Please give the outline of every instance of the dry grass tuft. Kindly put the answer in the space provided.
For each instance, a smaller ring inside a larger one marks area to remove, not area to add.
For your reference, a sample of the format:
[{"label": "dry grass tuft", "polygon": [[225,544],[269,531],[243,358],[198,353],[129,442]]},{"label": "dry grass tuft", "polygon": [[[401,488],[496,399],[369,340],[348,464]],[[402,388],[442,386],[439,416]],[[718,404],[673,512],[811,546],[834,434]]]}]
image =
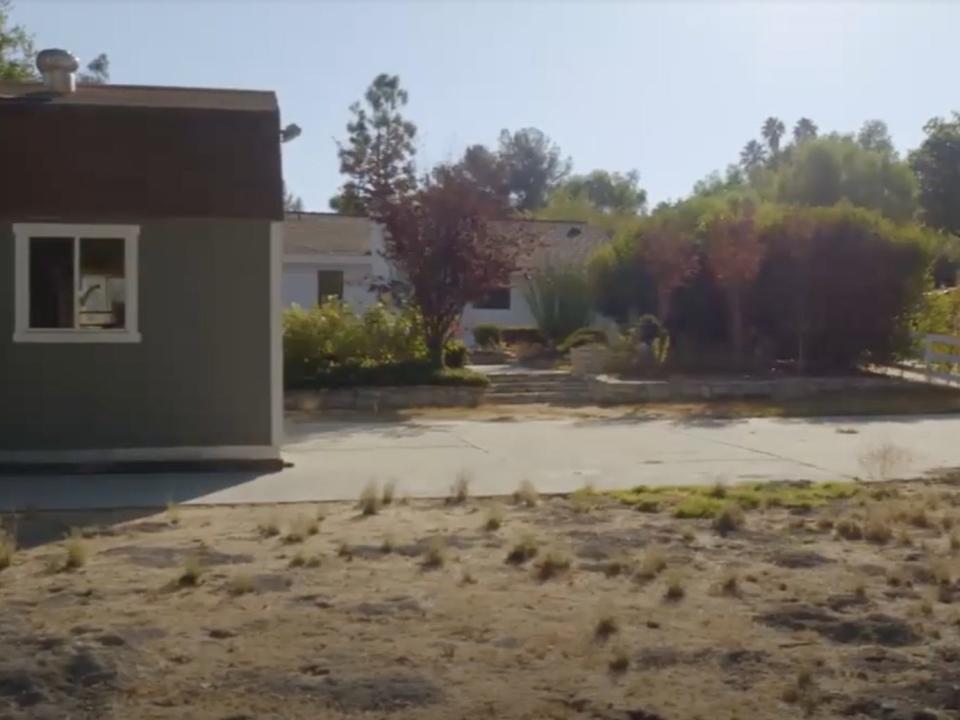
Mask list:
[{"label": "dry grass tuft", "polygon": [[727,489],[725,485],[722,481],[718,480],[708,489],[707,494],[711,497],[721,499],[726,498],[727,494]]},{"label": "dry grass tuft", "polygon": [[169,523],[173,525],[179,525],[181,518],[181,512],[179,506],[172,502],[168,502],[166,508],[166,516]]},{"label": "dry grass tuft", "polygon": [[294,568],[304,567],[309,568],[315,568],[321,566],[321,560],[319,555],[306,555],[303,550],[298,550],[296,554],[290,559],[289,567]]},{"label": "dry grass tuft", "polygon": [[450,505],[461,505],[466,503],[469,498],[469,492],[471,481],[471,475],[466,471],[460,471],[450,489],[450,494],[446,502]]},{"label": "dry grass tuft", "polygon": [[388,554],[392,553],[395,547],[395,542],[393,536],[388,534],[383,537],[380,546],[380,551],[384,554]]},{"label": "dry grass tuft", "polygon": [[722,594],[730,596],[738,596],[740,592],[738,575],[734,570],[730,569],[725,572],[720,581],[719,587]]},{"label": "dry grass tuft", "polygon": [[834,528],[836,536],[848,540],[859,540],[863,539],[863,529],[859,522],[852,518],[843,518],[836,522]]},{"label": "dry grass tuft", "polygon": [[436,569],[442,567],[446,561],[446,556],[447,546],[445,538],[441,536],[432,536],[429,541],[423,557],[422,566],[426,569]]},{"label": "dry grass tuft", "polygon": [[344,542],[339,545],[337,554],[339,558],[340,557],[348,561],[353,560],[353,551],[350,545]]},{"label": "dry grass tuft", "polygon": [[534,536],[527,534],[520,538],[518,542],[511,548],[506,558],[506,563],[517,565],[523,564],[535,557],[539,549],[539,544]]},{"label": "dry grass tuft", "polygon": [[619,648],[614,651],[612,656],[608,662],[608,668],[612,673],[621,674],[628,670],[630,663],[629,656],[623,648]]},{"label": "dry grass tuft", "polygon": [[358,506],[363,516],[371,516],[377,514],[380,509],[380,495],[378,486],[376,482],[371,481],[366,485],[362,491],[358,502]]},{"label": "dry grass tuft", "polygon": [[13,557],[16,551],[16,542],[12,533],[4,529],[0,528],[0,570],[7,568],[12,564]]},{"label": "dry grass tuft", "polygon": [[274,537],[280,534],[279,522],[275,516],[272,516],[264,522],[259,524],[257,528],[258,533],[261,537],[266,538]]},{"label": "dry grass tuft", "polygon": [[284,536],[282,541],[286,544],[295,544],[304,542],[308,537],[318,534],[319,530],[319,522],[315,519],[305,515],[299,515],[291,523],[286,534]]},{"label": "dry grass tuft", "polygon": [[551,551],[541,558],[536,565],[536,577],[541,581],[546,581],[565,573],[568,572],[571,566],[571,561],[569,557],[556,551]]},{"label": "dry grass tuft", "polygon": [[667,579],[667,583],[664,596],[665,600],[674,602],[682,599],[686,596],[686,592],[683,580],[679,574],[673,574]]},{"label": "dry grass tuft", "polygon": [[523,480],[520,484],[518,488],[513,494],[513,501],[517,504],[532,508],[538,504],[539,500],[539,495],[534,485],[528,480]]},{"label": "dry grass tuft", "polygon": [[720,535],[724,536],[732,532],[742,529],[745,524],[745,513],[738,503],[728,503],[715,516],[712,523],[713,527]]},{"label": "dry grass tuft", "polygon": [[635,577],[638,580],[645,581],[654,579],[667,568],[667,560],[661,551],[656,548],[650,548],[644,554],[641,560]]},{"label": "dry grass tuft", "polygon": [[871,508],[868,512],[863,527],[863,538],[869,542],[877,544],[887,544],[893,537],[893,528],[888,514],[877,508]]},{"label": "dry grass tuft", "polygon": [[381,497],[381,502],[384,507],[389,506],[394,502],[396,491],[396,480],[388,480],[383,487]]},{"label": "dry grass tuft", "polygon": [[[228,582],[227,587],[227,592],[232,596],[240,596],[245,594],[252,593],[255,589],[253,580],[251,576],[244,574],[234,575]],[[181,585],[183,583],[181,576]]]},{"label": "dry grass tuft", "polygon": [[894,479],[905,470],[911,459],[911,455],[909,451],[892,443],[886,442],[869,448],[862,453],[859,459],[859,463],[865,479],[875,482],[886,482]]},{"label": "dry grass tuft", "polygon": [[63,567],[67,570],[79,568],[85,565],[89,557],[89,548],[84,540],[80,529],[76,528],[72,528],[67,536],[65,540],[65,549],[66,555]]},{"label": "dry grass tuft", "polygon": [[501,528],[504,520],[504,509],[498,504],[494,503],[487,508],[483,525],[483,529],[488,532],[495,532]]},{"label": "dry grass tuft", "polygon": [[182,587],[193,587],[199,584],[202,575],[205,569],[200,559],[195,555],[190,555],[185,560],[183,568],[177,582]]},{"label": "dry grass tuft", "polygon": [[632,566],[630,559],[626,556],[622,556],[609,560],[604,567],[604,573],[606,577],[616,577],[629,573]]},{"label": "dry grass tuft", "polygon": [[608,614],[603,614],[598,620],[594,629],[594,637],[600,641],[604,641],[619,631],[619,624],[616,618],[612,615]]},{"label": "dry grass tuft", "polygon": [[477,583],[476,579],[468,569],[464,569],[461,575],[460,581],[461,585],[471,585]]},{"label": "dry grass tuft", "polygon": [[583,514],[591,512],[600,506],[602,499],[592,484],[588,483],[581,488],[572,493],[568,499],[571,509],[578,514]]}]

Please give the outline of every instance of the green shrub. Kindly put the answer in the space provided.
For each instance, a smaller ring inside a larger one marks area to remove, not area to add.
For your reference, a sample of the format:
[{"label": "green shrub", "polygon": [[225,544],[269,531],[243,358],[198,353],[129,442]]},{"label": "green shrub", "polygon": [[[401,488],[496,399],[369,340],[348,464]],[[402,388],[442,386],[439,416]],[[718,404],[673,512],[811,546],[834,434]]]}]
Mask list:
[{"label": "green shrub", "polygon": [[567,353],[573,348],[589,344],[601,344],[605,345],[609,342],[607,336],[603,329],[583,327],[570,334],[557,348],[562,353]]},{"label": "green shrub", "polygon": [[446,342],[444,350],[444,363],[446,367],[457,369],[463,368],[466,364],[468,359],[468,351],[466,346],[462,341],[453,339]]},{"label": "green shrub", "polygon": [[535,273],[530,277],[524,290],[525,298],[542,334],[553,345],[559,344],[573,332],[589,323],[593,310],[590,287],[586,272],[578,267],[548,267]]},{"label": "green shrub", "polygon": [[545,344],[546,340],[539,328],[533,327],[511,327],[501,329],[501,335],[503,343],[507,345],[526,344]]},{"label": "green shrub", "polygon": [[289,386],[294,387],[307,383],[319,373],[345,365],[374,365],[404,363],[426,359],[426,349],[421,318],[415,310],[396,310],[379,303],[362,315],[358,315],[341,303],[331,302],[309,309],[294,306],[286,310],[283,317],[285,374]]},{"label": "green shrub", "polygon": [[498,326],[490,324],[476,325],[473,331],[474,342],[480,347],[485,348],[491,348],[500,345],[502,341],[501,331]]}]

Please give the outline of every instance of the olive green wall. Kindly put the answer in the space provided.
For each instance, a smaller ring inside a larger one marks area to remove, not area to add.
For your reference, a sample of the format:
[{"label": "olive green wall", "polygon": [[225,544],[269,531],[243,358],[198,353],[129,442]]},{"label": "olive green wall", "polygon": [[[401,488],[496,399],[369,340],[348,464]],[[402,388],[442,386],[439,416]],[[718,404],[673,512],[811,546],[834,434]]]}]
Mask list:
[{"label": "olive green wall", "polygon": [[129,344],[19,344],[12,341],[14,326],[14,242],[11,222],[0,221],[0,451],[271,445],[270,320],[270,225],[269,221],[218,220],[171,220],[141,224],[139,247],[139,328],[143,341]]}]

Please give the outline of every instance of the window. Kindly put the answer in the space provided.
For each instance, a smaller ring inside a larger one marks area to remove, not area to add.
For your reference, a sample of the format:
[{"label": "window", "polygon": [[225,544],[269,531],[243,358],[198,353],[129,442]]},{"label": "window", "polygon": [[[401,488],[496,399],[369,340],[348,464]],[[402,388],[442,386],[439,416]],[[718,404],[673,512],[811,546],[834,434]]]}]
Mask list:
[{"label": "window", "polygon": [[477,309],[498,310],[509,310],[511,306],[511,294],[509,286],[504,288],[497,288],[489,291],[483,299],[473,304],[473,307]]},{"label": "window", "polygon": [[317,272],[318,294],[318,306],[328,302],[333,298],[339,301],[343,300],[344,272],[339,270],[321,270]]},{"label": "window", "polygon": [[14,228],[16,247],[16,311],[14,341],[19,342],[136,342],[140,340],[137,324],[136,297],[138,227],[103,225],[15,224]]}]

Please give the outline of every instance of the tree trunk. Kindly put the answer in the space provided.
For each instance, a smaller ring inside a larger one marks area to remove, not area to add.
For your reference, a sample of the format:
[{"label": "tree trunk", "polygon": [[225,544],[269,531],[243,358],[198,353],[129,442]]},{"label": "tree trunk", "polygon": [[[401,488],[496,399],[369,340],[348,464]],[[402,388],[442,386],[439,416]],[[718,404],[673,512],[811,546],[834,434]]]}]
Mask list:
[{"label": "tree trunk", "polygon": [[428,352],[428,358],[431,365],[439,370],[444,367],[444,357],[445,333],[434,331],[427,331],[425,340]]},{"label": "tree trunk", "polygon": [[730,317],[730,325],[731,339],[735,363],[739,369],[743,364],[744,338],[743,318],[741,298],[739,288],[731,288],[728,292],[728,301]]}]

